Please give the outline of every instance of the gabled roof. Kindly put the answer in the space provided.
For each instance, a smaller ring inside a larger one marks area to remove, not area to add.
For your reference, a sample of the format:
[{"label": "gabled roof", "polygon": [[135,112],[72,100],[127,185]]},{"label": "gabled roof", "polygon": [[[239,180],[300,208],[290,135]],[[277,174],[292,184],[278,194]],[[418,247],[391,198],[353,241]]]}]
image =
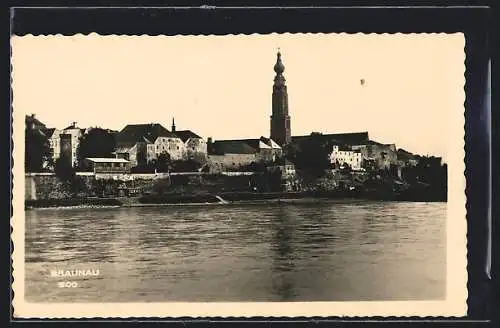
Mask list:
[{"label": "gabled roof", "polygon": [[259,140],[259,149],[272,149],[272,147],[263,141],[261,140]]},{"label": "gabled roof", "polygon": [[281,147],[273,140],[271,138],[261,137],[260,140],[273,149],[280,149],[283,147]]},{"label": "gabled roof", "polygon": [[189,130],[181,130],[179,131],[175,131],[174,134],[178,136],[183,142],[186,142],[188,139],[193,138],[202,139],[200,136]]},{"label": "gabled roof", "polygon": [[362,144],[368,142],[369,140],[368,132],[355,132],[351,133],[347,133],[327,134],[314,134],[302,136],[292,136],[292,141],[298,142],[309,139],[313,137],[317,137],[322,139],[322,140],[331,142],[335,143],[346,144]]},{"label": "gabled roof", "polygon": [[158,137],[162,137],[177,138],[177,136],[165,128],[161,124],[155,123],[150,124],[132,124],[128,125],[116,134],[116,138],[117,146],[132,146],[138,142],[145,142],[144,138],[153,143],[155,142]]},{"label": "gabled roof", "polygon": [[228,140],[218,140],[212,143],[212,152],[216,154],[224,154],[228,153],[233,154],[247,154],[258,153],[260,149],[282,149],[275,142],[268,138],[262,137],[256,139],[250,139]]}]

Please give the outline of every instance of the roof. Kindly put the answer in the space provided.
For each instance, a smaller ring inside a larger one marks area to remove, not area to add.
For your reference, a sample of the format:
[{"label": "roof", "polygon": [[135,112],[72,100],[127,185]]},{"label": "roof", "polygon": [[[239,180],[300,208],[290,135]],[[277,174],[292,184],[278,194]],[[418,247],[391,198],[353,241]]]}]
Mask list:
[{"label": "roof", "polygon": [[327,134],[314,134],[302,136],[292,136],[292,141],[299,141],[306,140],[312,137],[318,137],[326,141],[334,142],[338,143],[347,144],[356,144],[365,143],[369,141],[369,137],[368,132],[355,132],[351,133],[347,133]]},{"label": "roof", "polygon": [[409,152],[404,149],[398,149],[397,152],[397,158],[400,160],[408,160],[415,159],[415,155],[410,152]]},{"label": "roof", "polygon": [[218,154],[254,154],[258,152],[258,148],[251,145],[244,140],[221,140],[213,142],[212,147],[213,153]]},{"label": "roof", "polygon": [[261,137],[257,139],[250,139],[228,140],[218,140],[213,142],[212,147],[213,153],[218,154],[253,154],[259,152],[260,149],[282,149],[274,141],[269,138]]},{"label": "roof", "polygon": [[33,125],[33,123],[36,127],[37,128],[44,128],[46,127],[45,124],[40,121],[36,118],[34,114],[30,115],[26,115],[25,118],[25,124],[29,125]]},{"label": "roof", "polygon": [[175,134],[169,131],[160,124],[156,123],[149,124],[131,124],[124,127],[121,131],[116,134],[116,138],[117,146],[132,146],[138,142],[145,142],[145,139],[149,141],[154,143],[158,137],[163,137],[178,138]]},{"label": "roof", "polygon": [[49,138],[51,138],[56,130],[55,128],[46,128],[48,129],[43,129],[44,134]]},{"label": "roof", "polygon": [[273,140],[271,138],[262,137],[259,139],[271,148],[274,149],[281,149],[281,147]]},{"label": "roof", "polygon": [[81,129],[77,127],[78,126],[72,124],[72,125],[69,126],[63,129],[64,130],[77,129],[84,130],[86,129]]},{"label": "roof", "polygon": [[86,158],[86,160],[88,160],[92,162],[101,163],[128,163],[130,162],[122,158]]},{"label": "roof", "polygon": [[182,130],[178,131],[175,131],[174,134],[176,135],[184,142],[191,138],[195,138],[202,139],[200,136],[189,130]]}]

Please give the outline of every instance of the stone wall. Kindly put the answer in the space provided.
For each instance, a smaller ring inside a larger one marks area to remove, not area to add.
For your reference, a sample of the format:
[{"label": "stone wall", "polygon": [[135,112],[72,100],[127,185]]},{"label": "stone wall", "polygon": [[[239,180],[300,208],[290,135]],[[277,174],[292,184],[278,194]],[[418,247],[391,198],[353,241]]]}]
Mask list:
[{"label": "stone wall", "polygon": [[208,162],[211,172],[221,172],[226,170],[235,169],[252,163],[257,161],[257,158],[255,154],[227,154],[223,155],[208,155]]},{"label": "stone wall", "polygon": [[76,182],[73,186],[69,183],[64,183],[55,176],[56,175],[25,175],[25,200],[40,199],[63,199],[75,197],[88,197],[93,195],[93,193],[95,178],[93,175],[76,175]]},{"label": "stone wall", "polygon": [[124,186],[136,190],[139,194],[152,193],[175,193],[179,192],[188,193],[216,193],[227,191],[249,191],[255,186],[265,186],[265,178],[262,174],[244,175],[200,174],[157,174],[134,174],[125,179],[117,179],[101,177],[97,179],[95,175],[76,175],[77,184],[73,185],[61,181],[53,174],[37,175],[27,174],[25,178],[25,200],[44,199],[66,199],[78,197],[94,197],[98,196],[115,197],[120,196],[119,189]]}]

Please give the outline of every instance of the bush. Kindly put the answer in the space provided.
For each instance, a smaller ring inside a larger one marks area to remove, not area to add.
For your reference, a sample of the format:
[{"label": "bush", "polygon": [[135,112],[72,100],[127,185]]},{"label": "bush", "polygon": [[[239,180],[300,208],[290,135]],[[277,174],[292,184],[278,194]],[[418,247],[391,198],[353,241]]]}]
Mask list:
[{"label": "bush", "polygon": [[71,182],[75,179],[76,175],[76,172],[71,163],[70,159],[69,159],[64,156],[60,156],[55,162],[55,175],[63,182]]}]

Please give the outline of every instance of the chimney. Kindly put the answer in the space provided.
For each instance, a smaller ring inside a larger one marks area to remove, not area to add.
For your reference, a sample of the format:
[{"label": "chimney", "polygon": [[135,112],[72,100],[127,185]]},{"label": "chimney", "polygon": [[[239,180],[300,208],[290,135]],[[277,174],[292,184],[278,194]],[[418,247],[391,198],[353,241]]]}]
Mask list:
[{"label": "chimney", "polygon": [[36,116],[33,112],[31,115],[31,119],[32,117],[34,119]]}]

